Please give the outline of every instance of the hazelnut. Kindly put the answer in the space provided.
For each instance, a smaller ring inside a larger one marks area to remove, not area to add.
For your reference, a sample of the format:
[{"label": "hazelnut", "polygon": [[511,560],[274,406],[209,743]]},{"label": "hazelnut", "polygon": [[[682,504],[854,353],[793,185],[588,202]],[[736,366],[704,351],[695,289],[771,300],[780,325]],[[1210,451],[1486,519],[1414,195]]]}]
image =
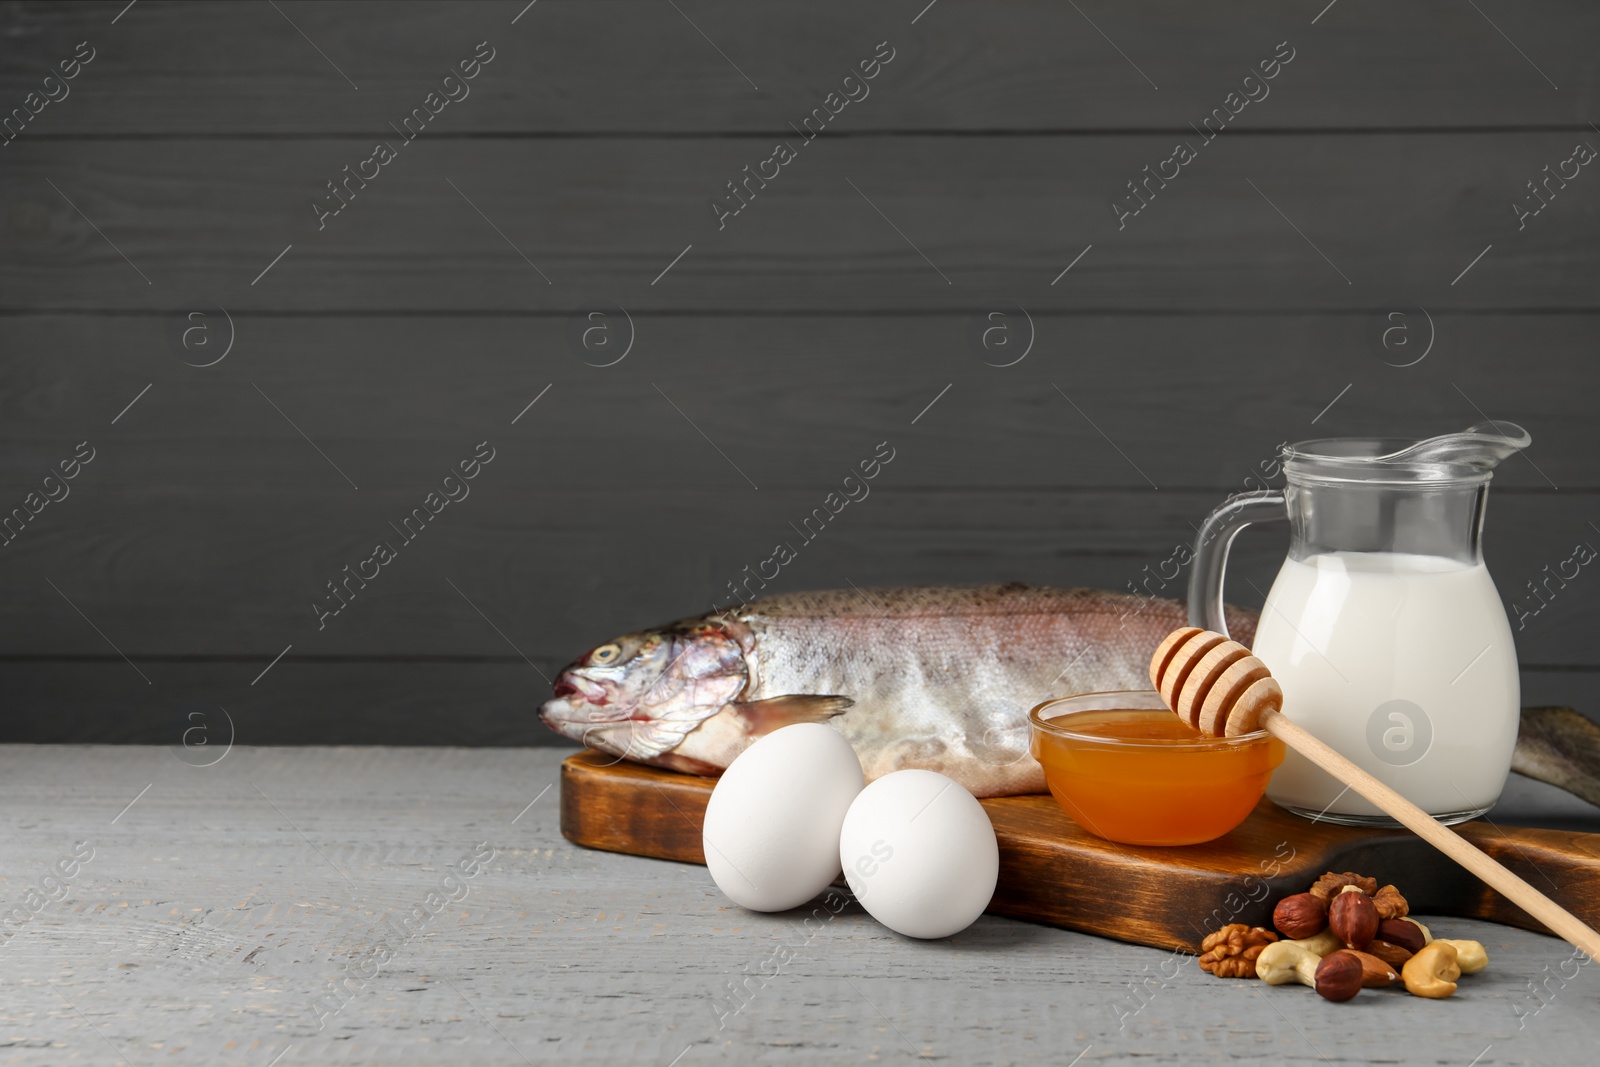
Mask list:
[{"label": "hazelnut", "polygon": [[1374,938],[1399,947],[1410,953],[1417,953],[1428,941],[1428,937],[1419,924],[1411,920],[1398,918],[1383,918],[1379,920]]},{"label": "hazelnut", "polygon": [[1404,963],[1411,958],[1413,952],[1406,948],[1381,939],[1374,939],[1367,947],[1365,951],[1395,968],[1403,967]]},{"label": "hazelnut", "polygon": [[1322,931],[1327,925],[1328,902],[1307,892],[1286,897],[1277,903],[1273,913],[1273,924],[1284,937],[1292,939],[1308,938]]},{"label": "hazelnut", "polygon": [[1365,969],[1359,957],[1353,951],[1339,950],[1323,958],[1315,970],[1315,991],[1329,1001],[1344,1001],[1353,998],[1362,987]]},{"label": "hazelnut", "polygon": [[1348,948],[1365,949],[1376,936],[1380,920],[1371,898],[1353,887],[1347,887],[1334,896],[1330,903],[1328,919],[1329,928]]}]

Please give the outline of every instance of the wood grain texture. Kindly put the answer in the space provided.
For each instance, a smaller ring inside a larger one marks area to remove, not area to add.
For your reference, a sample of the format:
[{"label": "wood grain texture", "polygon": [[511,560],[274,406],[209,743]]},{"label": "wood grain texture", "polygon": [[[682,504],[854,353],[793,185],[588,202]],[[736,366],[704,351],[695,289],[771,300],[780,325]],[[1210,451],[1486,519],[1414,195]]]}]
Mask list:
[{"label": "wood grain texture", "polygon": [[[1520,231],[1509,202],[1588,130],[1595,11],[1571,0],[1508,11],[1490,5],[1248,4],[1217,13],[1165,2],[1127,9],[1026,0],[905,6],[610,3],[174,4],[14,4],[1,12],[0,91],[14,106],[84,39],[97,58],[0,153],[0,488],[14,507],[75,441],[93,439],[103,457],[0,558],[0,655],[27,703],[2,726],[14,736],[59,737],[67,721],[109,737],[145,736],[166,721],[112,696],[128,666],[44,579],[57,583],[116,644],[223,706],[247,706],[260,737],[528,740],[500,718],[524,693],[485,666],[480,700],[468,656],[536,678],[593,641],[709,602],[875,440],[906,441],[900,468],[781,579],[791,587],[1008,579],[1120,587],[1169,557],[1195,521],[1287,439],[1326,433],[1452,430],[1484,409],[1531,426],[1536,449],[1500,471],[1488,528],[1489,561],[1510,605],[1600,520],[1592,417],[1595,211],[1586,171]],[[465,504],[326,631],[316,631],[308,600],[470,444],[488,437],[508,449]],[[1527,693],[1595,710],[1596,602],[1579,578],[1517,633]],[[898,50],[871,90],[721,232],[705,202],[817,103],[850,63],[885,38]],[[310,202],[481,39],[498,49],[467,100],[454,104],[321,231]],[[1106,204],[1286,38],[1297,58],[1150,206],[1119,231]],[[628,308],[639,334],[629,359],[607,370],[583,366],[569,339],[576,315],[604,299]],[[168,332],[200,300],[236,315],[237,347],[215,368],[184,367]],[[261,666],[289,643],[317,678],[277,691],[213,682],[205,655]],[[974,341],[993,310],[1023,307],[1038,330],[1029,358],[1004,370]],[[1275,531],[1242,539],[1230,596],[1255,602],[1282,554]],[[1415,367],[1374,341],[1405,303],[1433,315],[1430,355]],[[465,699],[471,712],[440,729],[437,707]],[[735,457],[761,491],[715,455],[706,436]],[[513,427],[510,420],[547,384],[553,391]],[[354,491],[296,427],[363,487]]]},{"label": "wood grain texture", "polygon": [[[1588,1063],[1596,1051],[1588,967],[1564,981],[1560,945],[1541,935],[1475,920],[1422,916],[1436,931],[1483,941],[1492,964],[1444,1003],[1373,990],[1350,1006],[1324,1004],[1305,988],[1267,988],[1201,974],[1191,957],[989,915],[947,942],[914,942],[885,931],[852,902],[820,924],[806,910],[763,916],[730,905],[700,867],[579,848],[561,838],[555,787],[562,751],[239,747],[213,768],[186,766],[161,747],[0,747],[0,803],[7,843],[0,898],[12,907],[80,840],[96,850],[63,899],[46,904],[0,951],[7,1063],[21,1067],[126,1061],[261,1067],[269,1063],[505,1064],[711,1064],[934,1061],[1005,1065],[1079,1061],[1183,1065],[1253,1058],[1298,1065],[1365,1062],[1468,1063],[1488,1046],[1497,1062]],[[418,937],[397,944],[394,930],[481,841],[496,852],[463,899],[431,918]],[[315,1001],[342,983],[348,1002],[319,1029]],[[1523,810],[1551,814],[1563,807],[1549,792],[1524,794]],[[787,944],[796,954],[782,969],[761,965]],[[393,949],[383,966],[367,965],[380,943]],[[1527,981],[1549,981],[1542,1000],[1530,997]]]},{"label": "wood grain texture", "polygon": [[[682,16],[662,3],[543,1],[512,24],[525,2],[278,4],[305,36],[269,7],[234,13],[226,6],[145,2],[111,27],[118,5],[100,5],[93,18],[62,5],[18,4],[11,32],[29,46],[8,56],[0,84],[6,98],[21,97],[88,34],[100,52],[63,107],[47,109],[38,126],[54,135],[254,135],[371,129],[414,106],[480,40],[490,40],[498,54],[448,120],[455,134],[779,132],[805,115],[884,38],[898,51],[865,100],[839,117],[846,130],[1181,128],[1209,110],[1285,38],[1298,52],[1263,105],[1262,122],[1290,128],[1584,124],[1583,91],[1596,74],[1590,42],[1600,29],[1594,8],[1577,0],[1486,10],[1493,24],[1468,7],[1437,1],[1396,6],[1347,1],[1312,24],[1325,4],[1234,3],[1223,13],[1168,0],[1125,11],[1112,4],[1062,5],[1043,0],[979,3],[946,0],[918,18],[927,1],[862,6],[844,1],[755,10],[730,0],[681,4]],[[1495,31],[1500,25],[1537,68]]]},{"label": "wood grain texture", "polygon": [[[693,429],[697,423],[765,490],[822,490],[886,437],[908,457],[877,482],[885,487],[1236,490],[1260,486],[1280,443],[1321,435],[1448,432],[1480,420],[1479,409],[1530,428],[1534,446],[1497,469],[1488,536],[1506,535],[1498,490],[1600,491],[1600,431],[1587,416],[1600,377],[1590,353],[1600,313],[1435,314],[1432,327],[1414,312],[1399,327],[1427,357],[1379,345],[1391,311],[1198,315],[1016,314],[990,321],[980,309],[933,314],[634,314],[632,352],[608,368],[569,337],[590,305],[576,295],[551,316],[232,314],[233,352],[213,367],[186,366],[168,340],[181,314],[37,314],[2,316],[0,487],[18,494],[85,436],[104,448],[119,485],[224,496],[255,493],[287,499],[350,490],[285,419],[296,423],[366,492],[417,492],[482,438],[513,450],[513,462],[486,471],[484,498],[507,467],[553,491],[612,492],[618,499],[672,485],[749,497],[749,486]],[[984,349],[978,337],[997,320],[1016,350]],[[219,345],[230,339],[228,323],[212,311],[207,329]],[[630,339],[628,321],[612,313],[607,325],[618,345]],[[573,446],[593,457],[588,463],[555,461]],[[671,472],[638,461],[650,454],[671,462]],[[159,476],[164,466],[182,469],[182,481]],[[111,425],[148,383],[152,391]]]},{"label": "wood grain texture", "polygon": [[[21,657],[0,660],[0,690],[6,694],[7,710],[0,718],[0,741],[61,744],[93,736],[105,743],[208,747],[211,754],[232,739],[239,745],[312,744],[340,745],[405,743],[424,746],[569,746],[567,742],[536,719],[537,708],[551,693],[537,669],[512,653],[502,656],[302,657],[298,647],[267,669],[284,644],[252,657],[136,659],[138,671],[116,655]],[[207,752],[196,752],[195,762],[206,762]]]},{"label": "wood grain texture", "polygon": [[[12,142],[0,187],[13,239],[0,266],[0,309],[162,309],[203,295],[231,310],[569,310],[574,299],[607,299],[632,310],[942,310],[1003,300],[1031,310],[1280,310],[1369,307],[1401,300],[1434,310],[1595,307],[1600,215],[1583,173],[1521,229],[1511,204],[1543,167],[1571,157],[1577,132],[1478,133],[1220,135],[1137,215],[1120,225],[1108,205],[1174,150],[1174,133],[964,139],[916,135],[815,141],[721,230],[707,200],[773,150],[772,137],[557,141],[416,139],[332,217],[320,223],[312,204],[374,148],[374,135],[330,139]],[[1459,284],[1451,284],[1491,242],[1495,246]],[[295,248],[259,283],[252,282],[291,243]],[[1051,284],[1090,243],[1095,247],[1058,284]],[[114,241],[125,261],[71,204]]]},{"label": "wood grain texture", "polygon": [[[243,741],[534,744],[555,739],[530,717],[546,671],[619,630],[683,613],[752,559],[867,441],[907,441],[899,471],[794,565],[792,587],[1009,578],[1118,586],[1161,561],[1203,512],[1299,427],[1344,434],[1473,418],[1455,390],[1534,429],[1534,463],[1503,470],[1489,518],[1489,556],[1503,591],[1562,559],[1596,514],[1591,412],[1595,201],[1586,174],[1519,233],[1509,200],[1588,132],[1597,12],[1585,3],[1192,5],[1016,2],[792,5],[616,3],[188,4],[13,4],[0,11],[0,107],[15,107],[80,40],[98,48],[96,60],[0,155],[0,485],[14,504],[75,441],[93,439],[102,457],[0,557],[1,738],[153,740],[160,748],[0,748],[5,900],[14,905],[78,839],[98,848],[85,877],[0,948],[5,1063],[583,1063],[1051,1062],[1593,1062],[1590,973],[1568,982],[1549,938],[1465,919],[1448,930],[1485,941],[1496,963],[1449,1003],[1375,996],[1333,1013],[1306,991],[1246,989],[1202,975],[1185,957],[991,916],[939,947],[894,937],[852,904],[811,937],[800,914],[758,917],[727,905],[700,868],[572,847],[559,836],[553,786],[564,750],[245,749],[206,769],[182,761],[186,708],[229,708]],[[503,456],[393,579],[318,633],[303,601],[465,444],[505,437]],[[1520,632],[1525,700],[1600,708],[1594,602],[1580,579]],[[705,202],[885,38],[898,57],[763,198],[719,233]],[[1285,38],[1298,58],[1163,197],[1117,232],[1106,202]],[[309,203],[481,39],[499,52],[472,90],[320,233]],[[314,1008],[475,843],[499,850],[470,896],[397,953],[322,1030]],[[1070,313],[1018,368],[987,368],[966,341],[970,318],[1003,303]],[[568,317],[604,298],[644,318],[638,350],[613,373],[579,365],[565,340]],[[209,372],[182,366],[166,342],[167,317],[203,299],[243,314],[238,348]],[[1428,361],[1406,370],[1381,366],[1369,321],[1405,301],[1449,318]],[[1516,779],[1528,802],[1494,817],[1597,831],[1591,809]],[[1190,370],[1214,360],[1243,376],[1251,410],[1220,415]],[[1244,535],[1230,576],[1265,586],[1283,550],[1277,531]],[[725,449],[730,432],[763,489],[752,492],[649,386],[653,380]],[[356,479],[354,491],[249,386],[253,380]],[[54,580],[153,680],[148,686],[42,578]],[[1039,397],[1054,380],[1110,438]],[[776,978],[752,978],[783,944],[801,954]],[[847,179],[940,265],[948,287]],[[514,427],[509,420],[549,382],[554,390]],[[892,332],[856,329],[901,310]],[[1350,276],[1347,287],[1293,224]],[[1115,451],[1154,471],[1155,491]]]},{"label": "wood grain texture", "polygon": [[[91,737],[106,743],[181,745],[187,730],[204,727],[189,740],[218,744],[227,738],[229,716],[240,744],[433,745],[570,747],[570,743],[537,721],[536,712],[551,690],[533,667],[510,651],[450,659],[404,655],[318,656],[297,645],[256,685],[251,683],[283,647],[215,660],[140,657],[137,662],[151,686],[114,653],[24,655],[0,660],[0,691],[6,694],[7,712],[0,716],[0,742],[65,744]],[[1600,722],[1600,669],[1551,669],[1522,666],[1524,704],[1573,706]],[[581,650],[616,633],[608,626],[593,641],[561,644],[551,653],[529,653],[538,669],[551,676]]]},{"label": "wood grain texture", "polygon": [[[457,514],[446,510],[418,540],[405,546],[386,525],[420,501],[421,493],[365,492],[356,500],[310,496],[260,519],[261,496],[206,500],[129,491],[66,501],[5,549],[13,560],[2,617],[12,623],[7,654],[110,653],[73,604],[130,655],[272,655],[291,641],[318,655],[525,655],[560,662],[620,633],[712,610],[736,599],[727,587],[784,541],[800,552],[767,590],[1022,581],[1038,585],[1139,588],[1181,600],[1184,578],[1168,560],[1193,541],[1187,524],[1223,498],[1220,492],[895,489],[886,485],[807,542],[789,527],[819,505],[827,490],[766,492],[747,515],[721,490],[637,492],[621,503],[604,493],[568,491],[565,516],[531,515],[519,495],[543,492],[533,471],[494,485],[492,466]],[[1507,515],[1487,557],[1504,599],[1532,603],[1524,585],[1570,553],[1596,495],[1506,494],[1500,505]],[[1579,577],[1514,634],[1524,666],[1600,667],[1594,617],[1595,595]],[[1287,551],[1282,528],[1253,529],[1230,562],[1229,600],[1258,608]],[[312,604],[338,605],[326,585],[360,563],[386,533],[402,553],[336,615],[320,618]],[[584,518],[610,529],[651,526],[639,543],[596,541]],[[720,534],[710,542],[703,533],[709,522]]]},{"label": "wood grain texture", "polygon": [[[988,910],[993,914],[1049,924],[1159,948],[1198,952],[1202,937],[1230,921],[1270,927],[1272,907],[1286,894],[1301,892],[1326,870],[1355,870],[1399,886],[1416,912],[1493,920],[1544,932],[1542,925],[1407,831],[1361,830],[1298,819],[1265,799],[1245,823],[1215,842],[1180,848],[1125,846],[1103,840],[1079,828],[1049,796],[997,797],[980,801],[993,824],[1000,849],[1000,879]],[[650,857],[704,863],[700,829],[715,780],[637,765],[586,749],[563,762],[561,777],[562,834],[578,845]],[[1600,922],[1600,835],[1499,827],[1480,820],[1460,827],[1461,836],[1498,856],[1527,848],[1520,865],[1549,886],[1552,897],[1587,923]]]},{"label": "wood grain texture", "polygon": [[[269,656],[297,641],[296,655],[516,655],[494,626],[546,671],[616,633],[708,608],[751,561],[765,557],[881,439],[898,449],[866,500],[840,514],[772,588],[1011,581],[1124,589],[1164,564],[1226,493],[1256,487],[1279,442],[1324,433],[1376,433],[1406,423],[1443,431],[1478,419],[1474,403],[1531,427],[1536,446],[1498,471],[1487,523],[1487,558],[1507,603],[1532,602],[1526,586],[1597,534],[1600,439],[1587,411],[1589,315],[1441,318],[1440,353],[1403,370],[1361,351],[1365,325],[1343,316],[1038,317],[1039,350],[1012,368],[987,367],[966,346],[964,317],[640,317],[640,351],[611,369],[584,365],[565,346],[565,320],[241,316],[237,354],[206,370],[185,366],[165,350],[165,322],[129,316],[0,319],[0,337],[15,354],[0,370],[8,411],[0,486],[15,504],[82,435],[101,449],[65,501],[51,505],[4,551],[8,654],[110,653],[99,637],[39,575],[50,578],[129,654]],[[309,606],[482,438],[500,449],[465,501],[450,508],[349,608],[320,631]],[[1524,664],[1597,666],[1596,594],[1580,576],[1516,633]],[[1228,592],[1237,603],[1258,604],[1284,554],[1284,530],[1260,527],[1240,539]],[[1236,418],[1194,402],[1218,373],[1235,383]],[[445,371],[416,353],[449,352],[466,334],[476,348]],[[1502,376],[1506,353],[1527,348],[1529,372]],[[114,426],[109,423],[153,379],[151,390]],[[735,461],[738,471],[696,432],[697,424]],[[362,487],[353,491],[317,447]],[[551,392],[511,424],[547,384]]]}]

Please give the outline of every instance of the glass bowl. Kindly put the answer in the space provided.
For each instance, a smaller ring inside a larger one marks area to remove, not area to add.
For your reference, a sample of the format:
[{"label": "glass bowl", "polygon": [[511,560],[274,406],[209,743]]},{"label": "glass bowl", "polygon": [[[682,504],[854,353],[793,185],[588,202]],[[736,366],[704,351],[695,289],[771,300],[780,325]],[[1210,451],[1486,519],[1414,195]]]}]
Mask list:
[{"label": "glass bowl", "polygon": [[1201,843],[1218,838],[1239,825],[1259,803],[1271,773],[1285,758],[1284,744],[1264,731],[1231,738],[1207,739],[1168,710],[1158,692],[1137,690],[1085,694],[1046,701],[1030,711],[1032,753],[1042,766],[1050,792],[1062,809],[1085,830],[1105,839],[1128,844],[1169,846]]}]

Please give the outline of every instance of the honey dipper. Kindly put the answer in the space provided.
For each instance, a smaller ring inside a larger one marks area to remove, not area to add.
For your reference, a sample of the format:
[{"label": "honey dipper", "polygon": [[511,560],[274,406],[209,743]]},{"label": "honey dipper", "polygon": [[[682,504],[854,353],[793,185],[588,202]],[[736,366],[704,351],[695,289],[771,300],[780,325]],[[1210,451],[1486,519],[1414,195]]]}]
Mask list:
[{"label": "honey dipper", "polygon": [[1203,734],[1210,737],[1237,736],[1263,729],[1377,806],[1592,958],[1600,958],[1600,934],[1454,832],[1282,714],[1282,691],[1262,661],[1242,645],[1216,632],[1188,627],[1174,631],[1160,644],[1150,663],[1150,678],[1168,707]]}]

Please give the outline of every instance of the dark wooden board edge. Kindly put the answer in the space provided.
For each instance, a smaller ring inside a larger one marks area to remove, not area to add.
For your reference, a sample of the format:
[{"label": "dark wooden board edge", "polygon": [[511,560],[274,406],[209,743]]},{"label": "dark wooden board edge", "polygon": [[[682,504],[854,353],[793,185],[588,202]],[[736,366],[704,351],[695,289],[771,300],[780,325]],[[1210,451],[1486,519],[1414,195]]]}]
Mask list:
[{"label": "dark wooden board edge", "polygon": [[[1353,870],[1399,886],[1416,913],[1476,918],[1547,933],[1534,919],[1409,832],[1395,830],[1367,830],[1301,820],[1264,800],[1246,823],[1216,842],[1181,848],[1152,848],[1120,845],[1094,837],[1075,825],[1047,795],[981,800],[994,825],[1000,849],[1000,880],[989,913],[1156,947],[1196,952],[1204,935],[1231,921],[1270,927],[1271,907],[1283,896],[1304,890],[1321,872]],[[654,858],[704,864],[700,827],[715,779],[655,769],[587,750],[564,760],[561,772],[561,832],[579,846]],[[1600,925],[1600,834],[1517,828],[1474,822],[1457,828],[1464,836],[1591,925]]]}]

